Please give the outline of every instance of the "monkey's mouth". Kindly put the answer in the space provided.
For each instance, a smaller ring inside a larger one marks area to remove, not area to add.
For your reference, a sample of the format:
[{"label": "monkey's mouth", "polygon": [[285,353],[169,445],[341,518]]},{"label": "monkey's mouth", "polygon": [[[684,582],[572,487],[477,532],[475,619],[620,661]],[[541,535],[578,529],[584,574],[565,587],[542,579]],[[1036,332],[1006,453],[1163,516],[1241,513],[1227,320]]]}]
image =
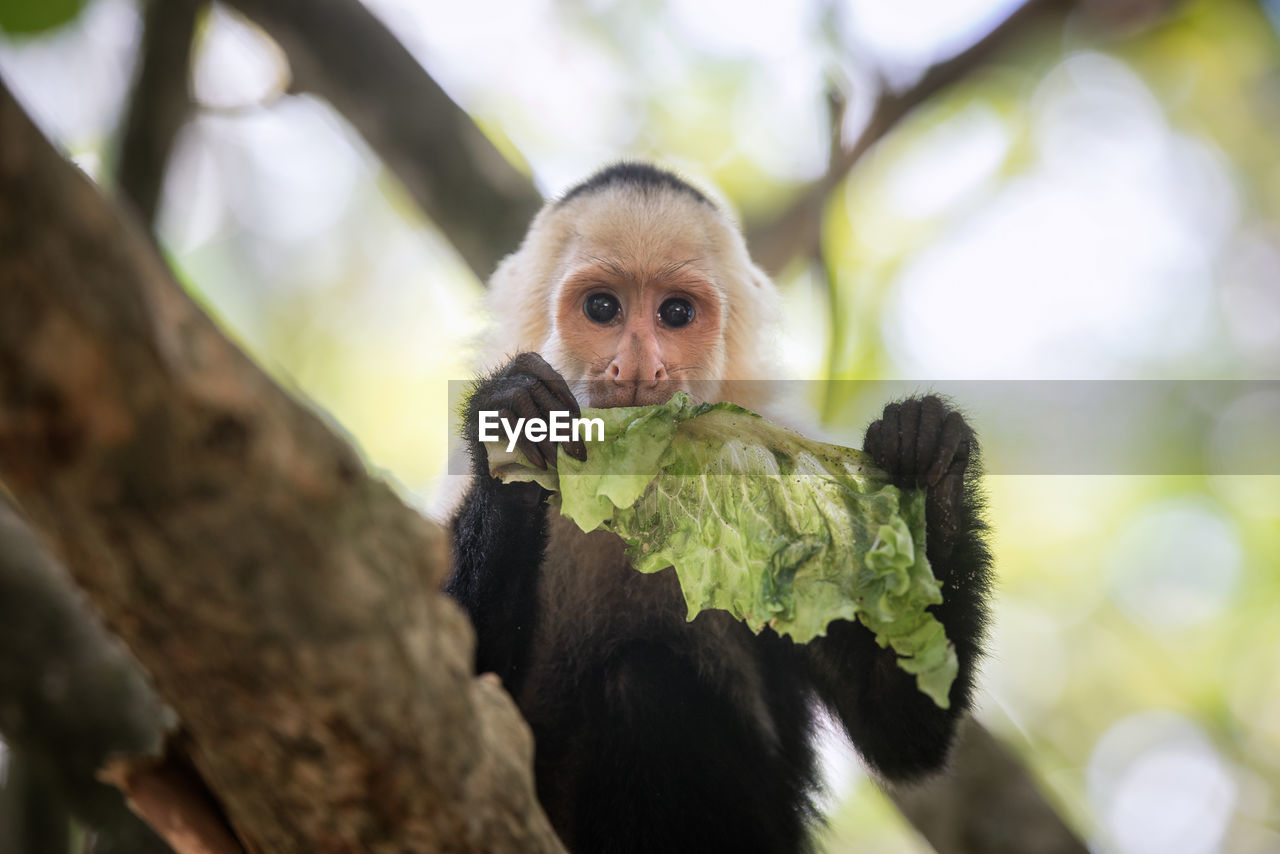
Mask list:
[{"label": "monkey's mouth", "polygon": [[596,408],[607,408],[655,405],[667,402],[680,388],[678,383],[643,384],[638,382],[619,383],[610,381],[606,382],[592,382],[587,395],[590,406]]},{"label": "monkey's mouth", "polygon": [[677,380],[669,380],[653,383],[602,381],[592,381],[587,384],[586,393],[578,396],[586,401],[586,405],[595,408],[607,408],[658,405],[666,403],[677,392],[683,391],[697,401],[708,400],[714,396],[715,383]]}]

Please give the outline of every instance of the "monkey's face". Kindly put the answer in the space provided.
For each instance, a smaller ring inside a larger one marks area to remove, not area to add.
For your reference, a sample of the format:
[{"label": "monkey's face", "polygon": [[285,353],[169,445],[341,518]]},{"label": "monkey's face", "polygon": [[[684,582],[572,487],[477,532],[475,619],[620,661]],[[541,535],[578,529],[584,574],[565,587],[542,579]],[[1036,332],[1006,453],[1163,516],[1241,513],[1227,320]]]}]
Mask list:
[{"label": "monkey's face", "polygon": [[606,193],[578,201],[562,213],[572,236],[563,244],[550,297],[552,328],[543,355],[562,372],[582,404],[598,407],[645,405],[665,402],[679,389],[699,399],[714,398],[725,370],[724,320],[727,314],[725,289],[715,274],[720,253],[715,241],[720,225],[709,206],[678,196],[637,197],[622,193]]},{"label": "monkey's face", "polygon": [[637,257],[630,253],[596,254],[590,251],[576,253],[579,261],[571,266],[556,295],[555,318],[562,364],[571,369],[566,375],[582,402],[597,407],[661,404],[679,389],[704,399],[714,393],[706,384],[717,379],[722,368],[722,295],[700,267],[697,257],[678,247],[665,247],[664,251]]}]

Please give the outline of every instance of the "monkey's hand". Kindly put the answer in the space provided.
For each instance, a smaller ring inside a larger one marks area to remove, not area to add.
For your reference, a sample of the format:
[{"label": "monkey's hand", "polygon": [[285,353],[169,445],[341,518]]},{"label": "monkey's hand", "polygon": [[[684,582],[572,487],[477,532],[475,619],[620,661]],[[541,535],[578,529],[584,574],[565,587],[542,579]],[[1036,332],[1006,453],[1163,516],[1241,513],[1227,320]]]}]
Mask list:
[{"label": "monkey's hand", "polygon": [[889,404],[866,432],[863,448],[899,488],[923,488],[926,493],[926,550],[934,575],[944,583],[942,600],[928,609],[942,625],[955,651],[958,671],[949,693],[950,707],[943,710],[919,689],[916,680],[898,666],[896,651],[880,647],[866,626],[838,619],[830,624],[827,635],[804,646],[820,694],[836,712],[862,754],[889,780],[914,780],[943,767],[958,721],[970,706],[985,622],[990,559],[983,540],[984,529],[974,480],[981,465],[976,437],[961,415],[934,395]]},{"label": "monkey's hand", "polygon": [[926,490],[926,519],[930,558],[937,549],[948,552],[951,541],[962,529],[966,515],[964,504],[966,498],[965,477],[976,443],[973,431],[960,414],[936,395],[887,404],[880,419],[868,426],[864,440],[864,449],[899,488],[922,488]]},{"label": "monkey's hand", "polygon": [[[489,474],[487,455],[478,437],[479,412],[496,411],[500,420],[515,430],[520,419],[540,419],[549,423],[551,411],[568,411],[573,418],[581,417],[579,405],[562,376],[537,353],[527,352],[517,355],[504,367],[477,385],[468,403],[465,436],[469,444],[476,473],[487,479]],[[563,444],[567,453],[579,460],[586,459],[586,447],[579,439],[555,443],[549,438],[540,442],[532,441],[524,430],[520,430],[516,445],[533,466],[543,469],[556,459],[557,445]],[[499,433],[505,436],[505,429]]]}]

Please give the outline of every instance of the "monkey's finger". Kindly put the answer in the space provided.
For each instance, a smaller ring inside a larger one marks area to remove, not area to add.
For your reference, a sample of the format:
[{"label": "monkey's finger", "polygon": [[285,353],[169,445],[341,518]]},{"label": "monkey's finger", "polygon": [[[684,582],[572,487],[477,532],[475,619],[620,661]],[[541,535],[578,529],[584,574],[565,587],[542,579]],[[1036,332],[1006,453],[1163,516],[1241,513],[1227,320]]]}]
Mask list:
[{"label": "monkey's finger", "polygon": [[948,537],[957,533],[959,529],[958,509],[963,488],[963,471],[952,468],[929,493],[932,500],[929,508],[932,512],[933,526],[936,532]]},{"label": "monkey's finger", "polygon": [[541,412],[540,416],[548,425],[548,433],[545,439],[539,443],[539,448],[548,463],[557,459],[557,444],[552,440],[550,426],[550,413],[554,411],[561,411],[559,402],[553,393],[542,382],[534,382],[529,387],[529,393],[535,404]]},{"label": "monkey's finger", "polygon": [[974,443],[973,430],[958,412],[950,412],[942,426],[942,446],[947,448],[947,460],[940,473],[940,478],[953,471],[958,472],[962,479],[969,464],[969,457],[973,452]]},{"label": "monkey's finger", "polygon": [[920,430],[921,401],[915,397],[902,401],[899,418],[899,473],[904,476],[911,486],[918,486],[918,468],[916,468],[916,447],[921,438]]},{"label": "monkey's finger", "polygon": [[865,433],[863,441],[863,451],[872,457],[873,461],[878,461],[880,456],[880,446],[882,441],[883,427],[882,421],[877,420],[868,427]]},{"label": "monkey's finger", "polygon": [[[536,402],[547,412],[563,410],[563,404],[558,396],[544,382],[539,382],[530,387]],[[586,461],[586,450],[582,441],[574,439],[570,433],[570,438],[563,442],[565,448],[568,453],[580,461]],[[570,415],[574,418],[580,417],[576,414]]]},{"label": "monkey's finger", "polygon": [[882,420],[877,420],[868,427],[864,438],[863,449],[871,458],[872,463],[888,474],[890,469],[883,447],[886,440],[887,431]]},{"label": "monkey's finger", "polygon": [[580,408],[567,383],[561,375],[539,355],[535,353],[523,354],[529,357],[523,366],[527,372],[542,382],[557,398],[563,409],[567,410],[574,418],[580,417]]},{"label": "monkey's finger", "polygon": [[959,472],[962,476],[968,457],[968,443],[970,429],[959,412],[951,411],[943,422],[936,455],[927,473],[927,482],[930,487],[937,486],[945,475],[959,464]]},{"label": "monkey's finger", "polygon": [[531,419],[545,419],[546,413],[539,406],[533,395],[534,384],[526,381],[512,390],[508,398],[508,404],[518,418],[522,418],[527,421]]},{"label": "monkey's finger", "polygon": [[537,352],[523,351],[514,356],[505,369],[504,373],[513,376],[520,374],[531,374],[541,365],[546,364],[544,359]]},{"label": "monkey's finger", "polygon": [[587,453],[585,444],[582,440],[573,438],[571,433],[571,438],[564,443],[565,449],[568,454],[581,462],[585,462],[587,457]]},{"label": "monkey's finger", "polygon": [[947,415],[945,404],[935,395],[930,394],[920,399],[918,433],[912,466],[922,485],[930,483],[929,476],[931,468],[939,453],[944,422]]},{"label": "monkey's finger", "polygon": [[[545,419],[545,414],[539,407],[533,396],[530,385],[515,389],[510,396],[509,403],[516,419],[523,419],[526,427],[531,419]],[[544,470],[548,462],[554,458],[554,452],[545,452],[528,437],[527,429],[522,429],[517,440],[517,445],[533,465]]]},{"label": "monkey's finger", "polygon": [[891,403],[886,406],[883,412],[881,422],[881,430],[880,455],[877,461],[896,479],[901,474],[900,455],[901,429],[901,405],[897,403]]},{"label": "monkey's finger", "polygon": [[[562,409],[568,411],[571,417],[575,419],[581,416],[580,406],[563,377],[539,356],[533,353],[540,363],[534,374],[541,382],[542,386],[552,395]],[[570,439],[566,444],[567,452],[580,461],[586,461],[586,447],[581,441]]]}]

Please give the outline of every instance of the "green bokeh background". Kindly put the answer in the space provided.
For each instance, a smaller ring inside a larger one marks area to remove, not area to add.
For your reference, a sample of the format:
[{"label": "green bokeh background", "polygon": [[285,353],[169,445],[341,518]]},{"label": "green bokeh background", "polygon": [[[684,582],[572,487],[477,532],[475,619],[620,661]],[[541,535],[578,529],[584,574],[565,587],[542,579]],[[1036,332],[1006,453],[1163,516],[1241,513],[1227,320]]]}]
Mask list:
[{"label": "green bokeh background", "polygon": [[[806,379],[1280,379],[1280,54],[1275,6],[1238,0],[1186,2],[1153,25],[1098,33],[1076,23],[1023,33],[1015,49],[916,110],[863,159],[827,200],[821,258],[796,260],[776,278],[787,303],[783,367]],[[1100,852],[1280,852],[1280,464],[1264,418],[1258,475],[1213,474],[1199,455],[1170,463],[1182,476],[1004,474],[987,478],[1000,587],[979,715],[1021,753],[1056,803]],[[287,95],[281,55],[250,25],[219,8],[202,23],[194,85],[201,107],[178,141],[158,228],[165,252],[189,289],[269,371],[329,414],[410,500],[430,511],[445,480],[450,381],[473,373],[484,289],[340,117],[311,97]],[[462,107],[551,194],[622,155],[656,159],[718,189],[742,221],[765,221],[824,169],[828,152],[827,92],[847,98],[852,132],[876,76],[909,85],[923,63],[964,45],[1009,3],[801,2],[746,7],[721,22],[689,1],[602,0],[456,7],[443,3],[373,3]],[[140,20],[133,2],[0,2],[0,71],[45,128],[88,172],[107,183]],[[900,852],[927,850],[842,747],[833,746],[829,851]],[[868,405],[858,384],[821,385],[814,402],[828,429],[857,431]],[[1002,424],[979,424],[989,449],[1000,447]]]}]

